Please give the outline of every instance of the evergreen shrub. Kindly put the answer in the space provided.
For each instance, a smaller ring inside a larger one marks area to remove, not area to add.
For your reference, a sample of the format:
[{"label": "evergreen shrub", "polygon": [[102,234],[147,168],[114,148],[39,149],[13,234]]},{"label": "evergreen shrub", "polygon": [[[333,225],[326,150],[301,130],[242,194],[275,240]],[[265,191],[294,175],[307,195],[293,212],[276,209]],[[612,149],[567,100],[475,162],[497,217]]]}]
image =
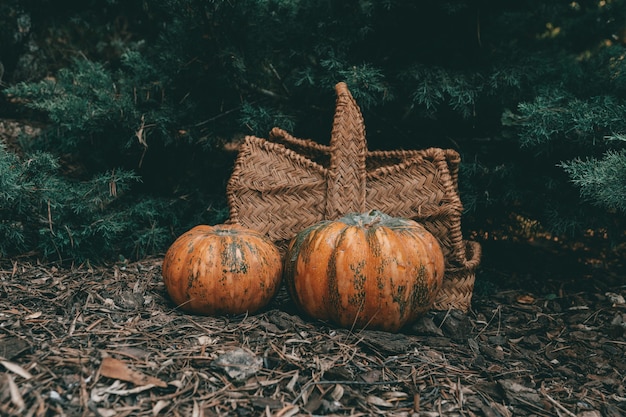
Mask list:
[{"label": "evergreen shrub", "polygon": [[[2,110],[44,122],[47,127],[38,138],[21,142],[22,157],[2,149],[3,184],[0,223],[0,248],[4,255],[32,251],[51,259],[89,259],[162,253],[176,236],[197,223],[218,223],[226,219],[225,186],[235,156],[222,148],[247,134],[265,136],[273,125],[324,143],[329,139],[334,105],[333,85],[345,80],[363,110],[370,149],[452,147],[462,152],[461,191],[466,210],[464,224],[466,231],[488,232],[519,227],[520,217],[553,233],[579,236],[590,228],[601,228],[615,238],[623,238],[625,206],[625,112],[626,0],[558,2],[531,1],[523,2],[462,1],[418,2],[405,0],[308,2],[275,0],[216,1],[212,0],[90,0],[79,6],[71,2],[12,2],[1,5],[0,58],[5,68]],[[37,46],[39,62],[46,62],[45,73],[34,78],[17,70],[28,44]],[[32,22],[25,30],[24,15]],[[8,52],[21,49],[21,57]]]}]

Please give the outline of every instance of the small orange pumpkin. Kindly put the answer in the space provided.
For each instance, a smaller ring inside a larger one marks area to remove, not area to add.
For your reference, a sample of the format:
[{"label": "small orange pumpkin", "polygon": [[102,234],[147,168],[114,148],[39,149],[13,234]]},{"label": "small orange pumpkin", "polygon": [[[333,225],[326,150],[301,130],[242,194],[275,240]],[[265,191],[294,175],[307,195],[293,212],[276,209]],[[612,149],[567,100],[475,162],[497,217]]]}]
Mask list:
[{"label": "small orange pumpkin", "polygon": [[263,235],[255,231],[235,224],[211,226],[205,225],[198,225],[182,235],[170,246],[163,260],[162,274],[166,288],[173,302],[185,311],[207,315],[253,313],[268,304],[278,289],[281,281],[282,271],[281,256],[277,247]]},{"label": "small orange pumpkin", "polygon": [[425,312],[431,307],[442,284],[444,272],[444,257],[438,241],[420,224],[412,220],[391,217],[381,212],[374,210],[366,213],[351,213],[335,221],[323,221],[300,232],[290,243],[285,258],[285,278],[288,291],[298,307],[311,317],[330,321],[343,327],[366,328],[395,331]]}]

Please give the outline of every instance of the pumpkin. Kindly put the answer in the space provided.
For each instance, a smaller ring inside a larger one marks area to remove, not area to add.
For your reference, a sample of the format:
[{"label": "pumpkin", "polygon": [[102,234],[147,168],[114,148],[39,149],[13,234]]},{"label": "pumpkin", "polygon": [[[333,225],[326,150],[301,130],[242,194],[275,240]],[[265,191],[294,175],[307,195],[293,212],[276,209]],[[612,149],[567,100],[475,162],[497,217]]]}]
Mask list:
[{"label": "pumpkin", "polygon": [[282,260],[278,248],[262,234],[238,225],[216,225],[218,226],[198,225],[180,236],[167,251],[162,264],[162,274],[167,292],[174,303],[186,311],[205,315],[253,313],[267,305],[279,288],[282,276]]},{"label": "pumpkin", "polygon": [[285,258],[284,275],[289,294],[300,309],[313,318],[330,321],[342,327],[379,329],[394,332],[424,313],[431,307],[442,284],[444,272],[444,257],[437,239],[420,224],[412,220],[392,217],[376,210],[364,213],[350,213],[337,220],[320,222],[301,231],[290,241]]}]

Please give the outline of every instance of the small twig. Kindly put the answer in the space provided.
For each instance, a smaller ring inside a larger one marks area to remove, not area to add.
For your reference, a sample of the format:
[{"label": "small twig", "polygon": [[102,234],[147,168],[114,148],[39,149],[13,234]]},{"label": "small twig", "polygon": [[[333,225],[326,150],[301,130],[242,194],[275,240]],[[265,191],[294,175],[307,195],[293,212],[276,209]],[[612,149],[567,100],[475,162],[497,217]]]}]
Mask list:
[{"label": "small twig", "polygon": [[395,379],[397,380],[379,381],[374,381],[370,382],[364,381],[334,380],[322,381],[310,381],[305,384],[300,391],[300,393],[294,399],[291,403],[295,405],[296,402],[300,400],[304,393],[310,386],[317,385],[334,385],[338,384],[349,385],[365,385],[372,386],[379,385],[396,384],[407,383],[409,380],[405,380]]},{"label": "small twig", "polygon": [[446,312],[439,326],[440,330],[444,324],[449,316],[451,312],[452,308],[449,308]]},{"label": "small twig", "polygon": [[279,74],[277,70],[275,68],[271,63],[269,63],[269,67],[272,72],[274,75],[280,82],[283,89],[287,95],[290,95],[290,93],[284,82],[282,78]]},{"label": "small twig", "polygon": [[[222,112],[206,120],[199,122],[195,124],[195,127],[199,127],[212,122],[220,118],[240,110],[242,106],[239,106]],[[251,102],[254,103],[256,102]]]},{"label": "small twig", "polygon": [[55,233],[53,229],[53,225],[51,209],[51,203],[49,199],[47,202],[47,204],[48,222],[50,233],[54,236],[56,236]]},{"label": "small twig", "polygon": [[477,338],[490,326],[496,315],[496,313],[499,317],[497,334],[500,334],[500,323],[501,305],[498,305],[492,316],[483,329],[480,330],[476,337]]},{"label": "small twig", "polygon": [[562,411],[567,415],[571,417],[576,417],[576,414],[575,414],[571,412],[548,394],[545,389],[545,387],[542,383],[540,390],[541,393],[555,406]]}]

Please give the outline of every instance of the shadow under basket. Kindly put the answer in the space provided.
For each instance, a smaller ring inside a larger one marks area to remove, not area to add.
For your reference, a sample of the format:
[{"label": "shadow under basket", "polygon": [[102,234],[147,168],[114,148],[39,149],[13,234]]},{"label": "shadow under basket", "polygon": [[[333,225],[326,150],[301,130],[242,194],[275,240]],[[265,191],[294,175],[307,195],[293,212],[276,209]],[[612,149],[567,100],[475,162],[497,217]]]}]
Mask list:
[{"label": "shadow under basket", "polygon": [[447,267],[444,277],[442,287],[436,298],[433,308],[435,310],[442,310],[457,309],[466,312],[470,309],[475,281],[475,274],[480,262],[482,248],[478,242],[470,241],[464,241],[465,245],[465,253],[468,258],[463,267]]}]

